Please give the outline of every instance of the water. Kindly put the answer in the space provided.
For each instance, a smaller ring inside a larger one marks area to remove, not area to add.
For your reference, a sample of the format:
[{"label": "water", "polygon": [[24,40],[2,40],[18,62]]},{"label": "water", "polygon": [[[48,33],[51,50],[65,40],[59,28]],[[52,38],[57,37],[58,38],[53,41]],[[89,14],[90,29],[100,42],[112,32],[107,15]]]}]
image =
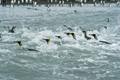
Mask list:
[{"label": "water", "polygon": [[[24,6],[16,6],[13,8],[8,7],[10,6],[4,7],[0,6],[0,32],[2,37],[0,40],[0,80],[120,80],[120,54],[119,56],[120,48],[120,32],[119,34],[120,28],[120,7],[113,5],[110,8],[107,4],[103,7],[98,5],[96,8],[92,5],[86,5],[82,7],[51,7],[51,11],[47,11],[47,7],[42,7],[36,6],[38,7]],[[98,40],[96,40],[90,36],[93,39],[89,40],[85,40],[84,36],[79,27],[82,26],[82,30],[87,31],[87,35],[94,33],[98,35]],[[30,51],[26,50],[22,48],[16,43],[12,41],[22,41],[23,44],[22,47],[27,48],[35,49],[40,52]],[[3,26],[9,27],[16,26],[15,33],[9,33]],[[65,35],[64,32],[75,32],[77,41],[70,36]],[[75,30],[71,31],[62,26],[65,24]],[[50,44],[47,44],[42,38],[47,38],[51,40]],[[103,40],[112,43],[110,44],[100,43],[99,40]],[[62,36],[62,41],[54,36]],[[108,28],[106,31],[103,26],[107,26]],[[61,47],[57,42],[62,42]],[[108,17],[111,21],[107,22],[106,18],[107,20]],[[77,9],[77,13],[73,12]],[[30,27],[29,31],[26,27]]]}]

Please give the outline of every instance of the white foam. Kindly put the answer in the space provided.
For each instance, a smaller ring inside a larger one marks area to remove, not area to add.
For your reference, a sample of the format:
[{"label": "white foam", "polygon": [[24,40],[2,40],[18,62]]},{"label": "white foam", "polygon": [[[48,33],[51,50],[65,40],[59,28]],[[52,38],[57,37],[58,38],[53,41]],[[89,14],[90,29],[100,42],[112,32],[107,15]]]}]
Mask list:
[{"label": "white foam", "polygon": [[36,45],[36,49],[40,51],[41,52],[51,52],[55,50],[57,50],[58,47],[59,46],[53,43],[48,44],[45,42],[46,43],[42,43],[37,46]]},{"label": "white foam", "polygon": [[10,53],[11,51],[7,49],[8,50],[4,49],[0,49],[0,52],[3,53]]}]

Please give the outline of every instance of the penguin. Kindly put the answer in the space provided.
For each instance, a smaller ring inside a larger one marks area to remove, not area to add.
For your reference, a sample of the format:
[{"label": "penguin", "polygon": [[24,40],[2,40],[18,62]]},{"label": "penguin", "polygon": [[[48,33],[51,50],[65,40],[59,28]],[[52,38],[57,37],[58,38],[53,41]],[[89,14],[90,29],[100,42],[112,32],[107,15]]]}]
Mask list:
[{"label": "penguin", "polygon": [[42,39],[45,40],[47,43],[48,45],[50,43],[50,39]]},{"label": "penguin", "polygon": [[107,27],[105,25],[104,28],[105,29],[107,30]]},{"label": "penguin", "polygon": [[96,39],[97,41],[98,39],[96,34],[95,34],[88,34],[92,36]]},{"label": "penguin", "polygon": [[69,30],[73,31],[73,29],[66,26],[66,25],[62,25]]},{"label": "penguin", "polygon": [[62,38],[61,36],[54,36],[61,40],[59,43],[58,41],[54,44],[57,44],[61,46]]},{"label": "penguin", "polygon": [[14,29],[17,28],[13,26],[11,30],[9,26],[8,29],[9,34],[10,33],[14,33]]},{"label": "penguin", "polygon": [[[89,34],[92,36],[97,40],[98,40],[97,35],[95,34]],[[111,43],[104,41],[100,41],[102,40],[98,41],[106,44],[111,44]]]},{"label": "penguin", "polygon": [[74,10],[75,13],[78,13],[76,12],[78,11]]},{"label": "penguin", "polygon": [[[24,48],[27,49],[29,51],[34,51],[38,52],[38,50],[28,48]],[[14,41],[14,43],[18,43],[20,45],[18,46],[22,46],[22,42],[20,41]]]},{"label": "penguin", "polygon": [[91,38],[87,36],[87,35],[86,31],[83,31],[85,39],[90,40]]},{"label": "penguin", "polygon": [[75,33],[71,33],[71,34],[76,41],[76,38]]},{"label": "penguin", "polygon": [[69,36],[72,34],[70,33],[64,33]]},{"label": "penguin", "polygon": [[62,39],[62,37],[60,36],[54,36],[60,39]]}]

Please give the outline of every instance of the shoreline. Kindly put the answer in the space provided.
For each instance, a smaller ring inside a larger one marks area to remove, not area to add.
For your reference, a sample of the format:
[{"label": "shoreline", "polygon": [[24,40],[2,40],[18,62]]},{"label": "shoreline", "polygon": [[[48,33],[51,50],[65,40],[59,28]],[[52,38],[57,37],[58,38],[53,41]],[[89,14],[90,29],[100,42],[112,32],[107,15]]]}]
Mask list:
[{"label": "shoreline", "polygon": [[67,4],[97,4],[95,3],[100,4],[111,3],[115,3],[119,2],[120,4],[120,1],[102,1],[102,2],[97,0],[97,1],[94,2],[92,1],[83,2],[85,1],[81,2],[75,1],[66,1],[62,2],[64,1],[60,2],[61,1],[57,2],[59,1],[55,2],[51,2],[43,1],[38,1],[34,2],[36,1],[28,2],[20,2],[22,1],[18,2],[18,0],[15,1],[17,2],[4,1],[6,2],[1,2],[0,5],[4,5],[2,6],[7,5],[12,5],[10,4],[19,5],[32,5],[37,4],[38,5],[45,4],[43,5],[52,4],[56,4],[60,5]]}]

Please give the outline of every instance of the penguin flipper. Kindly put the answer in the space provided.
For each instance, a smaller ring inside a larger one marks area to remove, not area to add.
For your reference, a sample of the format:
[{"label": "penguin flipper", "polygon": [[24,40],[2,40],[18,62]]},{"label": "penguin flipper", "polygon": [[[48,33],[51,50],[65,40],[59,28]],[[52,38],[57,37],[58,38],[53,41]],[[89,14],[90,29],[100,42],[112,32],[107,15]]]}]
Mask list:
[{"label": "penguin flipper", "polygon": [[33,49],[29,49],[27,48],[28,51],[33,51],[40,52],[37,50]]},{"label": "penguin flipper", "polygon": [[98,41],[106,44],[111,44],[111,43],[104,41]]},{"label": "penguin flipper", "polygon": [[72,31],[74,30],[71,28],[67,28]]}]

